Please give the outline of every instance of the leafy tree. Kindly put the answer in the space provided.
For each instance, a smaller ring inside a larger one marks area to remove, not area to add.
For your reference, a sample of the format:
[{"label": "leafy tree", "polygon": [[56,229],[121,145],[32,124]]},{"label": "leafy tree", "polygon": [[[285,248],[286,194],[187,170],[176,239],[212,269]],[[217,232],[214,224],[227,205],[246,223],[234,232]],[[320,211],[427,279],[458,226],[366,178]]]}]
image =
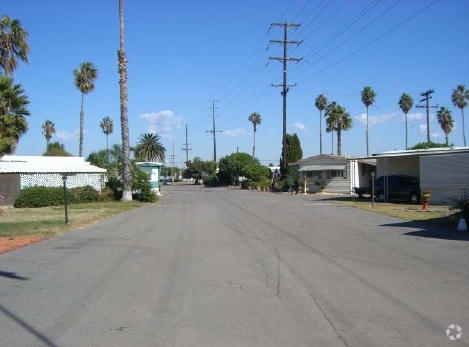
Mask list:
[{"label": "leafy tree", "polygon": [[165,152],[166,150],[164,146],[159,142],[161,138],[159,135],[151,133],[145,133],[140,136],[139,141],[135,149],[135,156],[137,160],[142,161],[155,161],[157,160],[164,161],[165,157]]},{"label": "leafy tree", "polygon": [[[297,161],[302,159],[303,155],[303,151],[302,150],[300,141],[296,133],[292,134],[286,134],[286,142],[287,146],[286,151],[286,156],[287,164],[289,164]],[[287,173],[283,171],[283,163],[282,159],[280,159],[281,173],[284,178],[286,174]]]},{"label": "leafy tree", "polygon": [[321,94],[316,98],[315,102],[315,105],[319,111],[320,112],[319,117],[320,123],[319,121],[320,135],[320,154],[322,154],[322,113],[323,111],[326,107],[328,102],[327,103],[327,98],[322,94]]},{"label": "leafy tree", "polygon": [[4,72],[4,74],[10,77],[13,75],[13,71],[18,67],[18,59],[24,62],[28,63],[28,58],[27,56],[30,51],[27,41],[28,34],[26,30],[23,29],[19,20],[11,18],[4,14],[0,20],[0,67]]},{"label": "leafy tree", "polygon": [[43,128],[42,134],[45,136],[47,144],[46,145],[46,149],[48,148],[50,140],[52,137],[52,135],[56,133],[55,124],[50,120],[48,119],[47,118],[42,126],[42,130]]},{"label": "leafy tree", "polygon": [[465,85],[458,85],[456,89],[453,89],[452,98],[453,105],[461,109],[462,120],[463,138],[464,147],[466,147],[465,127],[464,114],[464,108],[468,105],[467,101],[469,100],[469,90],[465,89]]},{"label": "leafy tree", "polygon": [[431,142],[433,141],[427,142],[426,141],[417,144],[410,148],[410,150],[424,149],[431,148],[439,148],[450,147],[444,143],[439,143]]},{"label": "leafy tree", "polygon": [[403,93],[398,102],[400,108],[403,112],[405,115],[405,148],[408,149],[408,119],[407,117],[408,113],[413,106],[413,100],[411,96],[406,93]]},{"label": "leafy tree", "polygon": [[48,144],[47,151],[42,155],[45,156],[61,156],[70,157],[73,155],[68,152],[65,149],[64,145],[59,143],[60,142],[53,142]]},{"label": "leafy tree", "polygon": [[255,156],[255,151],[256,139],[257,125],[260,125],[262,121],[261,115],[256,112],[252,112],[248,119],[253,125],[254,142],[253,143],[253,155],[252,153],[253,159]]},{"label": "leafy tree", "polygon": [[0,155],[9,154],[13,153],[20,138],[28,129],[28,124],[25,117],[31,115],[27,107],[29,103],[28,97],[24,93],[24,91],[19,84],[13,85],[13,79],[0,75]]},{"label": "leafy tree", "polygon": [[203,174],[205,168],[205,164],[203,160],[199,157],[194,157],[193,161],[188,161],[184,164],[186,164],[186,169],[184,172],[184,178],[194,178],[195,180],[195,185],[199,184],[199,180],[202,179],[202,172]]},{"label": "leafy tree", "polygon": [[238,177],[242,176],[242,170],[248,165],[253,164],[257,164],[260,162],[247,153],[238,152],[224,157],[220,159],[219,164],[219,171],[217,175],[219,179],[220,184],[225,185],[231,184],[236,181]]},{"label": "leafy tree", "polygon": [[352,119],[347,111],[341,106],[334,102],[330,104],[326,107],[327,122],[328,128],[335,128],[337,132],[337,153],[340,157],[341,153],[341,138],[342,130],[348,130],[352,128]]},{"label": "leafy tree", "polygon": [[454,122],[451,113],[452,112],[445,107],[441,107],[437,112],[437,118],[440,125],[445,134],[446,145],[448,146],[448,135],[452,130],[454,127]]},{"label": "leafy tree", "polygon": [[117,53],[118,57],[118,70],[119,74],[120,100],[121,129],[122,141],[122,156],[123,178],[123,192],[122,201],[132,201],[132,185],[131,176],[130,153],[129,133],[128,114],[127,74],[127,62],[124,44],[125,33],[124,28],[124,0],[119,0],[119,18],[120,28],[119,32],[120,36],[120,45]]},{"label": "leafy tree", "polygon": [[100,123],[100,128],[101,126],[102,131],[106,136],[106,147],[107,151],[108,161],[109,163],[109,151],[108,140],[108,136],[113,133],[113,123],[112,119],[108,116],[105,116]]},{"label": "leafy tree", "polygon": [[371,106],[375,101],[376,94],[373,89],[369,86],[365,86],[361,93],[361,99],[363,103],[366,107],[367,116],[366,121],[366,138],[367,156],[369,156],[369,106]]},{"label": "leafy tree", "polygon": [[108,151],[106,150],[100,150],[97,152],[91,152],[91,153],[86,160],[88,162],[93,165],[103,168],[108,169],[110,164],[108,160]]},{"label": "leafy tree", "polygon": [[98,76],[98,71],[94,64],[88,61],[80,63],[80,68],[73,70],[74,78],[74,83],[76,87],[81,93],[80,125],[79,156],[82,157],[83,155],[83,140],[84,112],[84,95],[92,92],[95,88],[95,81]]},{"label": "leafy tree", "polygon": [[249,164],[242,169],[242,175],[248,179],[255,182],[260,182],[269,178],[270,174],[270,172],[269,168],[264,166],[265,165],[257,164]]}]

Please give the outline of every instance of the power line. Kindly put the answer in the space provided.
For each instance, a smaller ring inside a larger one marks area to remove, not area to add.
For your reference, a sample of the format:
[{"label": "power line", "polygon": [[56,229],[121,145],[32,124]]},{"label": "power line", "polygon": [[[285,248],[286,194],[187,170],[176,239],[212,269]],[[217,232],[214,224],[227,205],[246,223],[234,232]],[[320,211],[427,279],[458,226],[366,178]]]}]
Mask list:
[{"label": "power line", "polygon": [[427,131],[427,143],[430,143],[430,136],[429,117],[429,109],[432,108],[437,108],[438,106],[439,105],[434,106],[430,106],[428,101],[432,98],[431,94],[433,94],[435,90],[431,89],[420,94],[422,98],[419,102],[425,102],[425,105],[416,105],[417,108],[426,108]]},{"label": "power line", "polygon": [[186,162],[188,162],[189,161],[188,154],[189,151],[193,149],[191,148],[189,148],[188,137],[188,132],[187,125],[186,123],[185,137],[186,141],[185,143],[185,147],[181,149],[186,152]]}]

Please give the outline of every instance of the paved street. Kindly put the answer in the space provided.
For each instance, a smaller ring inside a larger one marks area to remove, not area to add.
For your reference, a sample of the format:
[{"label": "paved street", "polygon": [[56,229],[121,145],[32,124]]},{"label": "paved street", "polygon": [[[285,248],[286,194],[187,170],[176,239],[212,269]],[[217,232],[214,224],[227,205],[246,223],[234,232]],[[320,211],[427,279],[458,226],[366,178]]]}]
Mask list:
[{"label": "paved street", "polygon": [[[177,184],[163,187],[164,196],[155,204],[108,219],[88,229],[74,231],[0,256],[0,346],[204,346],[316,346],[320,347],[437,346],[469,346],[469,240],[456,237],[457,231],[444,233],[416,228],[399,219],[341,206],[315,196],[293,195]],[[462,327],[462,337],[453,342],[444,333],[451,323]]]}]

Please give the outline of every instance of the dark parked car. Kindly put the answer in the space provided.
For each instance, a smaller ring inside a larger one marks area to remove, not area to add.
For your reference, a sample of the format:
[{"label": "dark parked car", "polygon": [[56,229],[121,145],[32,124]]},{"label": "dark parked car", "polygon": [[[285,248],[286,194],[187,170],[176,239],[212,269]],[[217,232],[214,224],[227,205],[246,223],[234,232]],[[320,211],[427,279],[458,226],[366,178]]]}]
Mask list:
[{"label": "dark parked car", "polygon": [[388,201],[402,201],[414,203],[420,202],[421,194],[420,183],[417,177],[405,175],[391,175],[387,176],[382,176],[377,179],[375,183],[375,195],[378,201],[385,201],[387,196]]}]

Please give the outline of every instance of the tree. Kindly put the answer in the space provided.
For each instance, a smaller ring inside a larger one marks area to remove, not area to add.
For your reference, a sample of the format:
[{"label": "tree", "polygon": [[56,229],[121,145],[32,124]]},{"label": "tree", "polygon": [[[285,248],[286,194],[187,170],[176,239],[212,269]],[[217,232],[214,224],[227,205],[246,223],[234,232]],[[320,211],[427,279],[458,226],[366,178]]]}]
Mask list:
[{"label": "tree", "polygon": [[80,125],[79,146],[79,156],[82,157],[83,155],[83,140],[84,112],[84,95],[90,93],[96,88],[94,83],[98,76],[98,71],[94,64],[88,61],[80,63],[80,68],[73,71],[74,77],[74,83],[76,87],[81,93]]},{"label": "tree", "polygon": [[257,159],[253,158],[250,154],[239,152],[229,155],[224,157],[220,159],[219,164],[219,171],[217,175],[219,179],[220,184],[224,185],[228,185],[232,184],[236,181],[238,177],[242,176],[242,171],[245,166],[252,164],[258,164],[259,162]]},{"label": "tree", "polygon": [[68,152],[65,149],[64,145],[59,143],[60,142],[53,142],[48,144],[47,149],[43,156],[60,156],[71,157],[72,155]]},{"label": "tree", "polygon": [[333,101],[328,104],[325,109],[325,113],[324,115],[326,119],[326,131],[327,133],[331,132],[331,152],[332,156],[334,153],[334,149],[333,151],[334,145],[334,132],[337,128],[334,118],[329,116],[332,114],[333,109],[337,107],[337,102]]},{"label": "tree", "polygon": [[199,180],[202,179],[202,173],[204,172],[205,166],[205,162],[199,157],[194,157],[193,161],[188,161],[184,164],[186,164],[186,169],[184,172],[184,178],[191,178],[195,179],[195,183],[193,183],[197,185],[199,184]]},{"label": "tree", "polygon": [[469,100],[469,90],[465,89],[465,85],[458,85],[456,89],[453,89],[452,98],[453,105],[461,109],[462,120],[463,138],[464,147],[466,147],[465,127],[464,114],[464,108],[468,105],[467,101]]},{"label": "tree", "polygon": [[164,161],[165,157],[165,152],[166,150],[164,146],[159,142],[161,138],[160,136],[152,133],[145,133],[140,136],[139,141],[135,149],[135,156],[137,160],[142,161],[155,161],[157,160]]},{"label": "tree", "polygon": [[408,119],[407,117],[408,113],[413,106],[413,100],[411,96],[405,93],[403,93],[398,103],[400,108],[403,112],[405,115],[405,149],[408,149]]},{"label": "tree", "polygon": [[254,140],[253,147],[253,155],[252,153],[253,159],[255,156],[255,149],[256,139],[257,125],[260,125],[262,120],[261,115],[256,112],[252,112],[248,119],[253,125]]},{"label": "tree", "polygon": [[20,21],[16,19],[12,19],[4,14],[0,20],[0,67],[4,72],[4,74],[10,77],[12,76],[13,72],[18,66],[18,59],[24,62],[28,63],[28,58],[27,56],[30,51],[27,41],[28,34],[27,31],[22,28]]},{"label": "tree", "polygon": [[110,170],[109,169],[109,159],[108,161],[109,151],[107,150],[100,150],[97,152],[91,152],[86,160],[88,162],[93,165],[103,168]]},{"label": "tree", "polygon": [[21,136],[28,130],[28,124],[25,117],[31,115],[27,107],[29,101],[20,84],[13,84],[13,79],[0,75],[0,138],[1,142],[0,155],[13,153]]},{"label": "tree", "polygon": [[437,118],[440,125],[445,134],[446,145],[448,146],[448,135],[452,130],[454,127],[454,122],[451,113],[452,112],[445,107],[441,107],[437,112]]},{"label": "tree", "polygon": [[334,102],[326,108],[327,119],[327,123],[328,127],[337,131],[337,155],[341,156],[341,138],[342,130],[347,130],[351,129],[352,125],[352,119],[347,111],[341,106]]},{"label": "tree", "polygon": [[419,143],[408,149],[413,150],[422,149],[435,148],[439,148],[450,147],[444,143],[435,143],[431,141],[429,142],[426,141],[424,142]]},{"label": "tree", "polygon": [[50,120],[48,119],[47,118],[42,126],[42,130],[43,128],[42,134],[45,136],[47,144],[46,145],[46,149],[48,148],[50,140],[52,137],[52,135],[56,133],[55,124]]},{"label": "tree", "polygon": [[[300,141],[296,133],[292,134],[286,134],[286,145],[287,145],[285,153],[286,153],[287,166],[291,163],[296,162],[302,159],[303,153]],[[282,157],[280,160],[281,174],[284,178],[287,173],[286,171],[283,171],[283,164]],[[283,154],[283,149],[282,152]]]},{"label": "tree", "polygon": [[111,118],[107,116],[105,117],[104,117],[100,123],[100,128],[101,126],[102,131],[106,136],[106,141],[107,157],[108,163],[109,161],[109,151],[108,140],[108,136],[113,133],[113,122]]},{"label": "tree", "polygon": [[369,156],[369,106],[371,106],[375,101],[376,94],[373,89],[369,86],[365,86],[361,93],[361,99],[366,108],[367,115],[366,116],[366,145],[367,149],[366,150],[367,156]]},{"label": "tree", "polygon": [[322,154],[322,111],[326,108],[327,104],[327,98],[322,94],[320,94],[316,99],[315,101],[315,105],[319,111],[320,113],[319,117],[320,123],[319,121],[320,135],[320,154]]},{"label": "tree", "polygon": [[132,183],[130,159],[129,129],[128,120],[128,105],[127,82],[127,62],[124,44],[125,31],[124,28],[124,13],[123,0],[119,0],[120,46],[117,52],[118,58],[118,70],[119,74],[120,100],[121,126],[122,148],[123,186],[122,184],[123,192],[122,201],[132,201]]}]

